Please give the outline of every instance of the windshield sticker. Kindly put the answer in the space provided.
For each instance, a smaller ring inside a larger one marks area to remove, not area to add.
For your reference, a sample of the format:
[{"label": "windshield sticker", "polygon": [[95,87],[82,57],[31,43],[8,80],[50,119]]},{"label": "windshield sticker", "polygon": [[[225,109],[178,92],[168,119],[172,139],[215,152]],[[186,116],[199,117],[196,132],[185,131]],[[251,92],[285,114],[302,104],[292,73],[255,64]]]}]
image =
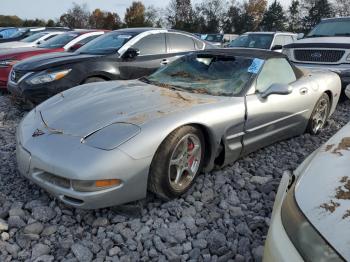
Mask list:
[{"label": "windshield sticker", "polygon": [[256,58],[255,58],[252,63],[248,69],[249,74],[250,73],[257,74],[260,70],[264,62],[264,60]]},{"label": "windshield sticker", "polygon": [[119,35],[118,37],[123,39],[127,39],[131,38],[131,35]]}]

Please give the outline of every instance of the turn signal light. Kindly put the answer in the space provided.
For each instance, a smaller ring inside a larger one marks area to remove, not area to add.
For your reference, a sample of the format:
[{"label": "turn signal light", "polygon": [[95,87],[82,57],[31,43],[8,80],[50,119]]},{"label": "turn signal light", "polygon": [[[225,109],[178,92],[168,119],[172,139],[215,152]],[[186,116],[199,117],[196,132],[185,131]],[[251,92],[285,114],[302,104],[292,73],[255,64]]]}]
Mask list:
[{"label": "turn signal light", "polygon": [[121,184],[121,180],[117,179],[111,179],[107,180],[99,180],[95,181],[95,186],[98,187],[108,187],[117,186]]}]

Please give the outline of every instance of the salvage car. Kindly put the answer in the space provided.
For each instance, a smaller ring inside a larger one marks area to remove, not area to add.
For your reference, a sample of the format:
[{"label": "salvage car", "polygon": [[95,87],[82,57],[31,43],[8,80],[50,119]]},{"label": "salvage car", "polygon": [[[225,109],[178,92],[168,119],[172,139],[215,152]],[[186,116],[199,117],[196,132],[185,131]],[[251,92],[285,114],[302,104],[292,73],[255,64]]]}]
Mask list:
[{"label": "salvage car", "polygon": [[268,262],[291,261],[295,262],[302,261],[350,261],[349,235],[350,227],[350,178],[349,174],[350,140],[350,123],[333,136],[328,142],[313,153],[295,170],[293,174],[285,173],[282,178],[275,200],[270,227],[265,245],[264,256],[264,261]]},{"label": "salvage car", "polygon": [[232,48],[251,48],[266,49],[278,52],[282,52],[283,46],[290,44],[297,40],[298,35],[293,33],[285,32],[247,32],[232,41],[227,47]]},{"label": "salvage car", "polygon": [[[97,37],[103,34],[105,32],[98,30],[80,30],[78,31],[73,31],[58,35],[43,43],[36,47],[32,47],[9,49],[0,49],[0,90],[7,90],[7,85],[10,73],[13,66],[19,62],[30,57],[45,54],[56,52],[70,51],[74,51],[79,48],[83,45]],[[13,81],[18,81],[25,75],[21,72],[14,72],[12,75]]]},{"label": "salvage car", "polygon": [[18,64],[14,67],[12,74],[24,76],[23,78],[11,78],[8,87],[10,92],[23,100],[36,104],[58,93],[75,86],[86,83],[125,79],[134,79],[151,74],[160,67],[191,51],[205,49],[209,47],[214,48],[210,45],[191,34],[174,30],[147,28],[128,28],[114,31],[92,42],[81,48],[76,53],[57,53],[42,57],[35,57]]},{"label": "salvage car", "polygon": [[8,42],[4,43],[0,43],[0,49],[16,48],[27,47],[34,47],[52,38],[57,35],[64,33],[65,32],[59,31],[45,31],[43,32],[37,33],[27,37],[21,40],[17,41]]},{"label": "salvage car", "polygon": [[19,172],[67,204],[81,208],[98,208],[116,205],[144,198],[148,190],[165,199],[177,197],[188,190],[200,172],[212,170],[214,166],[222,166],[232,162],[244,155],[276,141],[308,132],[318,134],[328,118],[334,111],[337,104],[340,90],[340,79],[335,73],[329,72],[306,73],[291,65],[286,57],[280,53],[250,49],[214,49],[193,52],[160,69],[150,76],[135,80],[85,84],[60,93],[44,102],[28,113],[20,123],[17,132],[17,159]]}]

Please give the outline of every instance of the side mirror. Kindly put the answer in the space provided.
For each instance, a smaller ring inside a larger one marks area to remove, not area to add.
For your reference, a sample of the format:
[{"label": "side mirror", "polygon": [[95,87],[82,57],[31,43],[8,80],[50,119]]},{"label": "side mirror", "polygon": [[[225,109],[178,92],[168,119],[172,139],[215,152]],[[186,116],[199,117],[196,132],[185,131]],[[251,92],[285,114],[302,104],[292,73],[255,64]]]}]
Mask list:
[{"label": "side mirror", "polygon": [[304,33],[299,33],[297,36],[297,40],[304,38],[305,34],[304,36]]},{"label": "side mirror", "polygon": [[127,59],[132,59],[139,55],[140,53],[141,52],[137,49],[133,48],[129,48],[129,50],[128,48],[122,56],[122,58]]},{"label": "side mirror", "polygon": [[273,51],[278,50],[282,50],[283,48],[283,46],[281,45],[275,45],[270,49]]},{"label": "side mirror", "polygon": [[348,85],[347,86],[345,90],[345,94],[350,100],[350,84]]},{"label": "side mirror", "polygon": [[78,49],[84,45],[78,43],[70,47],[68,51],[73,52],[77,50]]},{"label": "side mirror", "polygon": [[286,84],[272,84],[266,91],[260,94],[261,97],[264,98],[264,99],[273,94],[280,95],[287,95],[291,93],[292,93],[292,87]]},{"label": "side mirror", "polygon": [[39,41],[35,44],[38,45],[42,44],[41,43],[41,41]]}]

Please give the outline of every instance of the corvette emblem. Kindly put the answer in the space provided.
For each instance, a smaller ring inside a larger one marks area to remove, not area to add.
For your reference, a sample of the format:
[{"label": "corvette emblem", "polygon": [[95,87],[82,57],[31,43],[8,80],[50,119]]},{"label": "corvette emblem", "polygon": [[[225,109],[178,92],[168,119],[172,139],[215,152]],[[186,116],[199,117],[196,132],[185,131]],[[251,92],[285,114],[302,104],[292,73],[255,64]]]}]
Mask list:
[{"label": "corvette emblem", "polygon": [[40,136],[45,134],[42,130],[38,129],[36,129],[32,135],[32,137],[35,137]]},{"label": "corvette emblem", "polygon": [[14,81],[15,81],[16,78],[16,74],[14,70],[12,70],[11,75],[11,80]]}]

